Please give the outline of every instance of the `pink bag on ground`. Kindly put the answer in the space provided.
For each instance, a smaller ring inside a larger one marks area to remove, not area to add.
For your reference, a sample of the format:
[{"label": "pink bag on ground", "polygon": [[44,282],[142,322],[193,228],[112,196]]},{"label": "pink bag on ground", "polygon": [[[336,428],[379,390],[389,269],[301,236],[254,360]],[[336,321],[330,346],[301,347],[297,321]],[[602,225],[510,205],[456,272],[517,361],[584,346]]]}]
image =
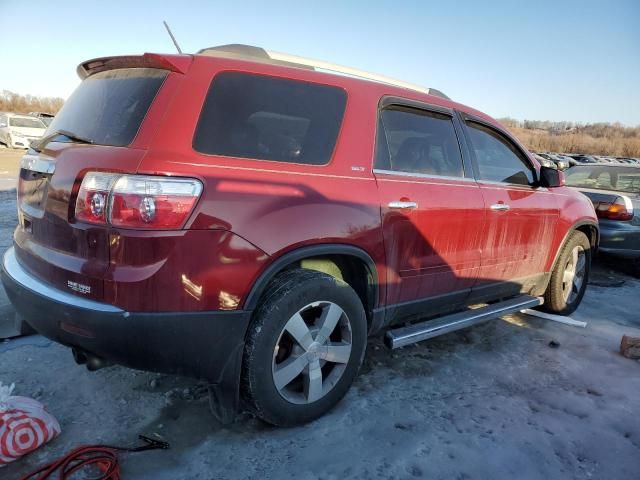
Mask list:
[{"label": "pink bag on ground", "polygon": [[0,384],[0,468],[26,454],[31,452],[59,435],[61,431],[59,424],[54,417],[47,412],[42,404],[30,398],[11,395],[14,385],[7,387]]}]

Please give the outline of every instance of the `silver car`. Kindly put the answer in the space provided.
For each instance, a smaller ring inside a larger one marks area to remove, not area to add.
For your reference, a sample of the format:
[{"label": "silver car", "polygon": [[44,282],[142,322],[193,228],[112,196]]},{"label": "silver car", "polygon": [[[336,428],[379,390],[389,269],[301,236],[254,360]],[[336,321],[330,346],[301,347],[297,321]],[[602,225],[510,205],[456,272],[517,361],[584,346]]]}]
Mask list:
[{"label": "silver car", "polygon": [[40,119],[31,116],[11,113],[0,113],[0,142],[9,148],[29,148],[31,141],[39,139],[42,137],[47,127]]}]

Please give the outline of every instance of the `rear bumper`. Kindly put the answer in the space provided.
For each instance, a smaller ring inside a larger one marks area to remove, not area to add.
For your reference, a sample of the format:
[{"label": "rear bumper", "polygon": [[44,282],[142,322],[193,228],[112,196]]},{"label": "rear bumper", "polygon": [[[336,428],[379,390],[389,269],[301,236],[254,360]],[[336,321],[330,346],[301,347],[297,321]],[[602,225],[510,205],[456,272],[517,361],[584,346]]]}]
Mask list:
[{"label": "rear bumper", "polygon": [[625,222],[600,220],[600,238],[599,251],[606,254],[613,255],[624,258],[640,258],[640,226],[633,225],[629,222]]},{"label": "rear bumper", "polygon": [[203,379],[236,393],[240,374],[245,334],[252,312],[242,311],[228,311],[173,313],[146,313],[128,312],[111,305],[88,300],[56,289],[30,275],[18,262],[12,247],[4,255],[0,271],[3,284],[14,307],[27,323],[43,335],[61,344],[87,352],[114,363],[137,369],[183,375]]}]

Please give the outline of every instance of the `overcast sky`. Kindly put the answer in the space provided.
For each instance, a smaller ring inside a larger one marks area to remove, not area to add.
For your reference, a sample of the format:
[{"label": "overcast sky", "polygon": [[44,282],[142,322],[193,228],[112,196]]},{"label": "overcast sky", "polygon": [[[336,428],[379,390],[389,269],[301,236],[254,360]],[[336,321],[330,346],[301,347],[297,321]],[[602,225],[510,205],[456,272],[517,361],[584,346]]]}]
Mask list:
[{"label": "overcast sky", "polygon": [[622,122],[627,125],[640,125],[640,0],[522,1],[380,1],[376,0],[256,1],[92,1],[0,0],[0,31],[3,36],[0,59],[0,88],[26,94],[67,97],[79,82],[74,70],[78,63],[92,57],[147,52],[174,52],[173,46],[161,23],[166,18],[184,51],[192,53],[203,47],[231,43],[244,43],[351,66],[439,89],[454,99],[497,117],[510,116],[519,119]]}]

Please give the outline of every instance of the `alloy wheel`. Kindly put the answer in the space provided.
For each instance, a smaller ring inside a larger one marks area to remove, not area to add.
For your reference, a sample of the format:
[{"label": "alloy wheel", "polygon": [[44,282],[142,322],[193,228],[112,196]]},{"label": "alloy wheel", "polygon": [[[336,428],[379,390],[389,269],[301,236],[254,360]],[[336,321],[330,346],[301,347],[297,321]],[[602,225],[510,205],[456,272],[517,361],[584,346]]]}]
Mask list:
[{"label": "alloy wheel", "polygon": [[586,268],[586,255],[582,246],[576,245],[572,250],[563,274],[563,282],[562,284],[563,298],[567,304],[572,304],[576,299],[580,293],[585,278]]},{"label": "alloy wheel", "polygon": [[280,395],[287,401],[297,404],[310,404],[324,397],[336,384],[342,376],[351,357],[352,343],[352,332],[349,318],[341,307],[329,301],[319,301],[310,304],[297,311],[286,323],[274,348],[272,367],[273,382]]}]

